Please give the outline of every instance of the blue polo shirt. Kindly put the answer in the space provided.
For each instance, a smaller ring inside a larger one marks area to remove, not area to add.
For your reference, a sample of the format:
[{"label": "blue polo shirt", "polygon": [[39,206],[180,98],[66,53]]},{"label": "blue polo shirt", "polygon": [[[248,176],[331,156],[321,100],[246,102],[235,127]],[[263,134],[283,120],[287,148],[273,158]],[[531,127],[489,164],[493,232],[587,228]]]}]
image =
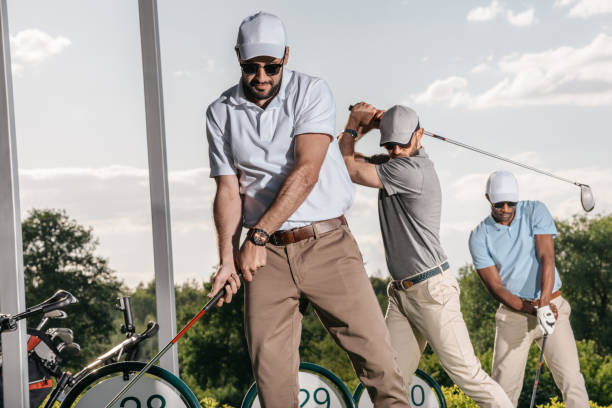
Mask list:
[{"label": "blue polo shirt", "polygon": [[[555,238],[557,231],[553,219],[545,205],[538,201],[520,201],[517,205],[515,216],[510,226],[506,226],[496,222],[490,214],[470,233],[469,246],[475,269],[481,269],[495,265],[499,272],[503,286],[510,292],[519,297],[532,300],[539,299],[541,292],[541,268],[537,256],[535,241],[535,235],[551,234]],[[561,286],[561,281],[557,270],[555,267],[555,280],[552,292],[559,290]]]}]

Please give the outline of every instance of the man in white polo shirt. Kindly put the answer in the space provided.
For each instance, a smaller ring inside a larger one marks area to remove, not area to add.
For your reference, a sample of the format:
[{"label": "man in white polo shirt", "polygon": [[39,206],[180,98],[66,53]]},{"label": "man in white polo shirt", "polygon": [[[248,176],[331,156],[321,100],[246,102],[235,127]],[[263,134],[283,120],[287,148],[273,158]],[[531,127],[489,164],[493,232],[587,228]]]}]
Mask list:
[{"label": "man in white polo shirt", "polygon": [[[330,89],[323,80],[284,68],[289,56],[284,26],[278,17],[265,13],[258,13],[246,18],[240,25],[236,49],[242,72],[240,82],[226,91],[208,107],[206,118],[211,174],[218,184],[213,207],[218,239],[220,266],[214,276],[212,296],[225,286],[228,294],[218,303],[229,302],[241,284],[236,272],[241,269],[245,280],[245,330],[260,400],[264,407],[298,407],[298,373],[301,326],[300,298],[307,299],[336,342],[347,351],[359,378],[367,387],[376,407],[408,407],[409,403],[402,386],[402,379],[377,300],[364,269],[361,255],[343,215],[352,203],[354,192],[335,138],[335,105]],[[239,246],[241,226],[249,228],[246,240]]]},{"label": "man in white polo shirt", "polygon": [[583,408],[589,406],[585,384],[580,369],[575,341],[569,318],[571,309],[569,303],[560,295],[561,281],[555,266],[553,238],[557,233],[554,221],[546,207],[541,201],[518,201],[518,184],[511,172],[497,171],[490,175],[487,181],[485,195],[491,206],[491,213],[470,233],[469,246],[475,268],[492,296],[501,303],[496,315],[496,331],[492,371],[492,377],[503,387],[516,407],[523,385],[524,371],[530,346],[535,341],[542,348],[543,335],[547,336],[544,351],[544,359],[561,391],[566,408]]},{"label": "man in white polo shirt", "polygon": [[[358,184],[379,189],[378,196],[379,217],[388,268],[393,280],[388,285],[389,304],[387,309],[386,320],[393,346],[398,354],[399,363],[408,389],[424,348],[429,342],[444,369],[455,383],[481,407],[498,408],[511,408],[512,404],[502,389],[483,369],[474,352],[460,308],[459,285],[451,270],[439,239],[441,208],[441,188],[434,164],[420,144],[424,129],[420,127],[419,119],[414,109],[397,104],[385,112],[363,102],[353,107],[340,141],[340,148],[352,180]],[[366,158],[354,152],[354,145],[369,129],[380,127],[381,137],[380,144],[389,154]]]}]

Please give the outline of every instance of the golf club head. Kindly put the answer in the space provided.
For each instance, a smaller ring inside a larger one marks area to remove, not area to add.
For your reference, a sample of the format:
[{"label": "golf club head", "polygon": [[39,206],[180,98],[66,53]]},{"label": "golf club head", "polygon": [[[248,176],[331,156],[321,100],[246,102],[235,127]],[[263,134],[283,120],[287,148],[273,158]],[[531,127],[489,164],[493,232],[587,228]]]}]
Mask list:
[{"label": "golf club head", "polygon": [[583,209],[587,212],[588,212],[592,211],[595,205],[595,200],[591,189],[590,186],[584,184],[580,184],[581,192],[581,201]]},{"label": "golf club head", "polygon": [[80,351],[81,349],[79,344],[77,343],[60,343],[57,348],[59,352],[65,355],[72,356],[78,356],[80,355]]},{"label": "golf club head", "polygon": [[57,309],[45,313],[43,317],[45,318],[56,319],[64,319],[68,317],[67,313],[66,312],[62,310]]},{"label": "golf club head", "polygon": [[47,333],[50,337],[53,342],[56,338],[59,338],[62,342],[67,343],[72,343],[73,341],[73,332],[71,329],[67,328],[51,328],[47,330]]}]

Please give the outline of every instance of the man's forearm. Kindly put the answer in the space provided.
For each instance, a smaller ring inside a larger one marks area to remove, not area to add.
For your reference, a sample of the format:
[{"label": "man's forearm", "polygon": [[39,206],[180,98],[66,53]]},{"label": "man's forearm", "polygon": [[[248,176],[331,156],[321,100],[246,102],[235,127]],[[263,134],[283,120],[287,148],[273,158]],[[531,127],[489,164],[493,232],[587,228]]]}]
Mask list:
[{"label": "man's forearm", "polygon": [[284,182],[274,202],[254,227],[263,229],[270,234],[274,233],[299,207],[309,195],[318,180],[320,167],[310,164],[296,166]]},{"label": "man's forearm", "polygon": [[234,258],[239,248],[239,243],[242,220],[242,202],[240,196],[218,188],[213,205],[213,213],[214,221],[217,233],[219,258],[221,264],[234,263]]},{"label": "man's forearm", "polygon": [[352,135],[346,133],[342,133],[339,137],[339,143],[340,151],[346,163],[347,159],[354,159],[355,150],[354,152],[355,140]]},{"label": "man's forearm", "polygon": [[555,277],[554,268],[555,270],[554,259],[548,259],[548,257],[544,257],[541,261],[541,288],[540,305],[549,305],[551,296],[554,285]]}]

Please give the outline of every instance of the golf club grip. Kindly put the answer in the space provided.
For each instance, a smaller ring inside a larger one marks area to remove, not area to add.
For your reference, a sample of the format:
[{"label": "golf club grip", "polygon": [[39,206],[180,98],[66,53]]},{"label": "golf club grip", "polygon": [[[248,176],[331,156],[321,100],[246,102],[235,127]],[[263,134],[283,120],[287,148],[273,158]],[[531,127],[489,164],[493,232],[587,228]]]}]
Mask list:
[{"label": "golf club grip", "polygon": [[348,110],[351,111],[352,111],[352,110],[354,106],[355,105],[349,105]]},{"label": "golf club grip", "polygon": [[[225,284],[222,289],[210,300],[209,300],[203,308],[204,311],[207,311],[215,305],[221,298],[225,296],[226,293]],[[237,274],[240,279],[242,279],[243,275],[241,271],[238,271]]]}]

